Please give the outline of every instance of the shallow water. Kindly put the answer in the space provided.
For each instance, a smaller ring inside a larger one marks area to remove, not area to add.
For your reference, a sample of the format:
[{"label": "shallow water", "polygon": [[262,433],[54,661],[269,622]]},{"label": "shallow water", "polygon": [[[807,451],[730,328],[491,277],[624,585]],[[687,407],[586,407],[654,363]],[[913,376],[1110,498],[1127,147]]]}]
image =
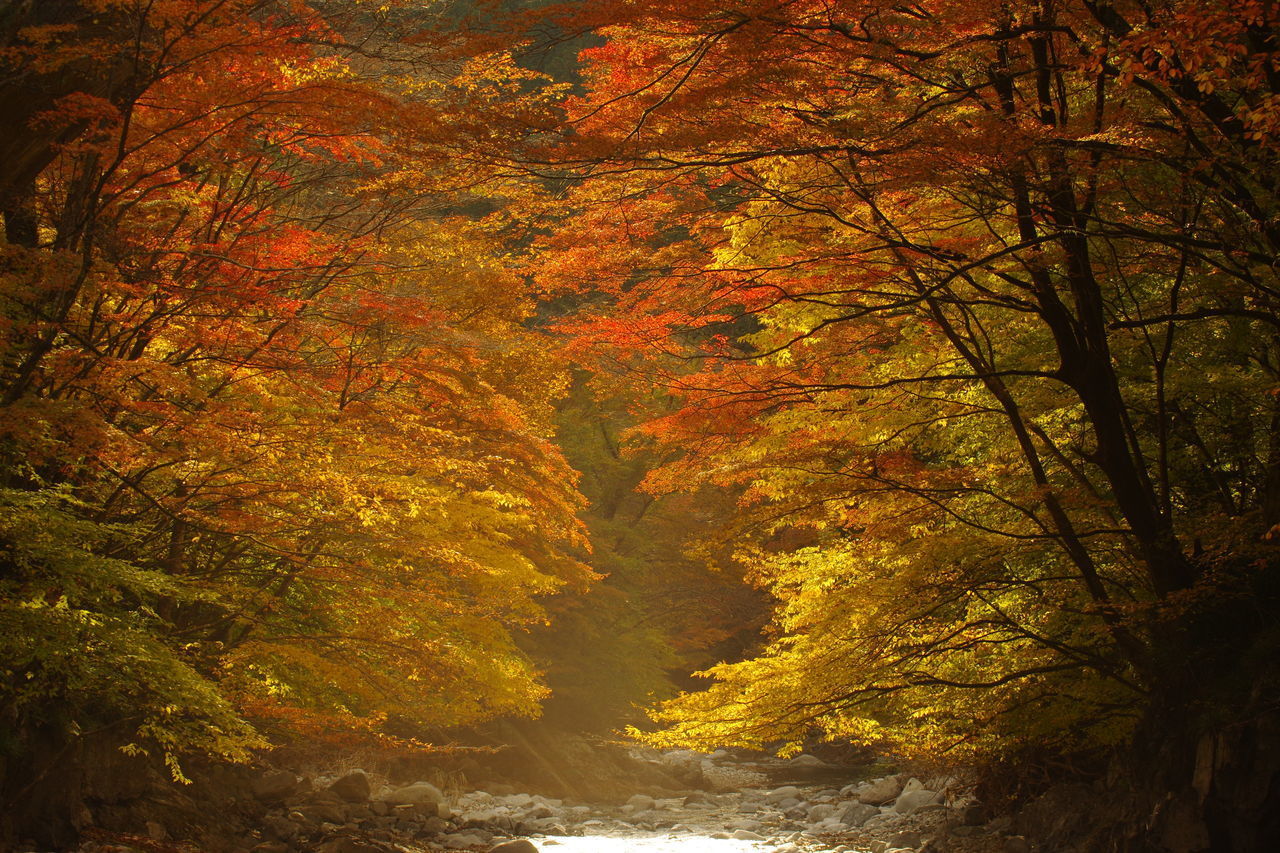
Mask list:
[{"label": "shallow water", "polygon": [[590,835],[531,839],[545,853],[759,853],[766,847],[761,842],[735,839],[720,839],[694,833],[644,832],[634,830],[624,835]]}]

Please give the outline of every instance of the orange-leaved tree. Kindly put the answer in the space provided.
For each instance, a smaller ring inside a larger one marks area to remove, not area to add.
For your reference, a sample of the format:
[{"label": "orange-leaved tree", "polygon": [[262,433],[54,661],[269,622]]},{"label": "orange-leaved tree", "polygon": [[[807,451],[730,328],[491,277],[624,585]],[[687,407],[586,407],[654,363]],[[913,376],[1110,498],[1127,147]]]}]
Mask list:
[{"label": "orange-leaved tree", "polygon": [[1229,785],[1192,791],[1195,745],[1235,736],[1218,711],[1234,704],[1259,714],[1275,694],[1272,648],[1280,462],[1277,411],[1275,161],[1277,61],[1274,9],[1262,2],[882,2],[878,0],[701,0],[571,7],[606,41],[583,52],[584,92],[564,102],[568,133],[521,152],[522,168],[567,179],[562,227],[546,237],[540,283],[550,292],[591,293],[590,308],[563,326],[585,346],[683,399],[682,408],[648,426],[681,457],[648,478],[653,491],[719,486],[739,495],[739,557],[777,597],[777,638],[760,657],[711,669],[716,684],[663,707],[654,743],[796,745],[809,735],[887,741],[908,754],[1002,757],[1099,751],[1140,738],[1161,770],[1149,776],[1195,809],[1227,807]]},{"label": "orange-leaved tree", "polygon": [[[417,733],[506,713],[532,714],[545,689],[514,635],[545,618],[540,599],[592,579],[572,554],[582,546],[575,476],[551,442],[551,402],[566,388],[565,370],[526,322],[534,308],[522,280],[504,258],[503,233],[479,214],[501,205],[504,189],[476,169],[467,153],[494,140],[461,120],[467,103],[517,86],[518,68],[470,66],[442,59],[425,4],[402,2],[346,7],[267,0],[64,3],[59,21],[7,19],[3,103],[17,103],[25,85],[40,108],[5,130],[15,148],[31,152],[29,175],[5,190],[7,236],[0,273],[3,500],[0,619],[4,682],[0,713],[31,764],[49,757],[30,751],[102,727],[130,748],[162,754],[175,770],[184,751],[243,757],[270,718],[309,732]],[[17,773],[5,775],[6,798],[32,792]],[[125,68],[127,87],[88,84]]]}]

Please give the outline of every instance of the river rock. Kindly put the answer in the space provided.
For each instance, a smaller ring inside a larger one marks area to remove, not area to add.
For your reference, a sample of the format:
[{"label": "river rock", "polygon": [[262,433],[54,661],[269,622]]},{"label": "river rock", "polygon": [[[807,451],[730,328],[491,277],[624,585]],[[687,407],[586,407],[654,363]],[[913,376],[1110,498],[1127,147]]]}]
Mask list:
[{"label": "river rock", "polygon": [[635,794],[629,798],[625,805],[634,812],[648,811],[654,809],[655,805],[655,798],[642,794]]},{"label": "river rock", "polygon": [[299,823],[278,814],[267,814],[260,820],[263,827],[273,840],[286,841],[296,836],[299,832]]},{"label": "river rock", "polygon": [[256,799],[266,802],[275,802],[283,800],[296,792],[298,788],[298,779],[292,772],[280,770],[272,770],[264,773],[254,779],[251,784],[252,793]]},{"label": "river rock", "polygon": [[673,750],[662,754],[660,761],[667,772],[686,785],[693,787],[700,787],[706,784],[705,769],[715,769],[714,764],[691,750]]},{"label": "river rock", "polygon": [[732,832],[731,837],[736,840],[759,841],[764,840],[764,836],[754,831],[746,829],[737,829]]},{"label": "river rock", "polygon": [[894,811],[906,815],[913,813],[923,806],[937,803],[941,795],[936,792],[923,789],[905,791],[895,800]]},{"label": "river rock", "polygon": [[538,853],[538,847],[526,839],[517,839],[500,843],[490,848],[489,853]]},{"label": "river rock", "polygon": [[863,803],[855,803],[846,807],[838,816],[839,823],[849,827],[856,827],[861,826],[871,818],[880,814],[878,807]]},{"label": "river rock", "polygon": [[829,804],[819,804],[813,806],[808,810],[807,817],[810,822],[821,822],[834,815],[836,811],[836,806]]},{"label": "river rock", "polygon": [[858,792],[857,797],[860,802],[872,805],[882,805],[893,801],[903,792],[903,781],[898,775],[875,780]]},{"label": "river rock", "polygon": [[444,802],[444,795],[435,785],[424,781],[420,781],[408,786],[395,789],[382,797],[383,801],[396,805],[438,804]]},{"label": "river rock", "polygon": [[369,800],[371,789],[368,778],[363,771],[356,770],[337,779],[327,789],[345,801],[353,803],[362,803]]},{"label": "river rock", "polygon": [[796,786],[784,786],[775,789],[767,793],[764,798],[766,802],[777,804],[789,799],[793,799],[798,802],[802,792]]},{"label": "river rock", "polygon": [[298,805],[291,814],[301,814],[304,818],[306,824],[313,826],[317,824],[328,823],[341,825],[347,822],[347,813],[345,807],[338,803],[319,801],[314,801]]},{"label": "river rock", "polygon": [[789,763],[793,766],[798,767],[804,767],[817,768],[829,766],[825,762],[813,755],[803,753],[791,759]]}]

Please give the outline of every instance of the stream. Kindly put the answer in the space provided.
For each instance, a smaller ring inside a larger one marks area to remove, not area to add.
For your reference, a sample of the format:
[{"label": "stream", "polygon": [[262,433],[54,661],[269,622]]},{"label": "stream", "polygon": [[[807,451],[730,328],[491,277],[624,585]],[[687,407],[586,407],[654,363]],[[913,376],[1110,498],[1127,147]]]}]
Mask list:
[{"label": "stream", "polygon": [[[237,798],[200,809],[199,821],[172,809],[175,797],[122,814],[145,819],[146,836],[104,828],[87,831],[80,853],[187,853],[213,851],[244,853],[917,853],[1032,853],[1029,843],[1013,832],[1009,818],[992,819],[957,778],[900,773],[866,778],[871,768],[831,766],[814,757],[746,759],[723,751],[707,756],[684,751],[634,754],[607,775],[571,774],[578,785],[567,790],[599,790],[606,796],[563,799],[519,791],[509,780],[481,783],[477,790],[463,778],[395,784],[386,776],[357,769],[303,776],[286,769],[261,769]],[[97,817],[111,817],[101,805]]]},{"label": "stream", "polygon": [[718,761],[686,753],[670,753],[662,758],[669,762],[701,762],[698,770],[707,790],[656,795],[638,793],[622,805],[577,803],[528,794],[496,795],[481,791],[460,793],[450,806],[456,831],[434,838],[431,848],[447,850],[493,849],[497,853],[534,853],[526,843],[506,839],[521,835],[542,853],[886,853],[892,851],[927,853],[1022,853],[1030,848],[999,821],[988,824],[954,779],[920,779],[899,774],[850,783],[856,769],[831,767],[807,755],[794,763],[749,764],[722,755]]}]

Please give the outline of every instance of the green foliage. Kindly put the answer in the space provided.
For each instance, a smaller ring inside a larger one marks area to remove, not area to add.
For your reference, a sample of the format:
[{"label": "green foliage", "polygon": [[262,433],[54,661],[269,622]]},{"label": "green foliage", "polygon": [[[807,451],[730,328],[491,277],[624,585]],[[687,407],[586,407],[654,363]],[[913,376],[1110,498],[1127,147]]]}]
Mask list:
[{"label": "green foliage", "polygon": [[138,533],[122,525],[97,525],[78,516],[84,508],[63,488],[34,491],[0,490],[0,658],[6,688],[2,707],[4,719],[30,726],[73,726],[71,733],[123,723],[132,750],[156,749],[179,779],[178,756],[192,751],[238,761],[264,742],[217,687],[217,660],[198,644],[184,643],[157,611],[177,602],[193,603],[208,597],[198,586],[102,554]]}]

